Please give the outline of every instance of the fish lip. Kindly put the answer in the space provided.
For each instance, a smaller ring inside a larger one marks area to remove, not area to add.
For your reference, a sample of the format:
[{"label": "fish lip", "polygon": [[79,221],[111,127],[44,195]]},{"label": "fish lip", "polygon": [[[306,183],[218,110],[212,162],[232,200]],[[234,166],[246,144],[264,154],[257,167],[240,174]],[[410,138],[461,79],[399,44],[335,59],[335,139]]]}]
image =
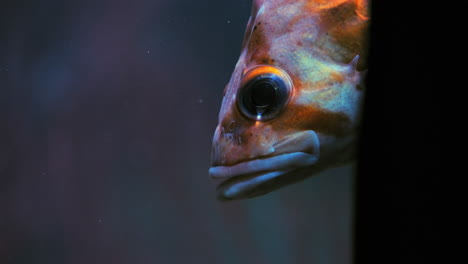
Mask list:
[{"label": "fish lip", "polygon": [[[221,201],[228,201],[251,198],[257,196],[270,192],[273,190],[278,188],[280,186],[273,187],[268,187],[269,183],[275,180],[288,173],[290,171],[273,171],[271,172],[263,172],[240,176],[232,177],[222,182],[218,185],[216,190],[217,194],[217,199]],[[257,188],[262,185],[267,187]],[[273,186],[275,185],[269,184]]]},{"label": "fish lip", "polygon": [[[280,177],[303,169],[311,166],[317,163],[320,156],[303,152],[294,152],[281,154],[271,157],[252,160],[235,164],[231,166],[218,166],[209,168],[209,174],[212,179],[221,180],[217,188],[217,199],[224,201],[249,198],[267,193],[282,186]],[[303,175],[296,175],[290,179],[282,180],[285,181],[295,181],[295,178],[303,178]]]},{"label": "fish lip", "polygon": [[318,155],[316,155],[304,152],[294,152],[290,153],[285,153],[265,158],[260,158],[239,163],[229,166],[214,166],[209,169],[209,176],[213,179],[229,179],[237,176],[261,172],[272,171],[286,170],[293,167],[302,167],[315,164],[318,159]]},{"label": "fish lip", "polygon": [[272,146],[273,152],[269,153],[265,156],[261,156],[243,160],[233,165],[219,165],[215,163],[211,164],[213,165],[209,170],[209,176],[214,179],[228,178],[234,176],[270,170],[280,170],[285,169],[289,166],[299,167],[309,165],[312,158],[314,163],[320,156],[320,141],[315,131],[311,130],[307,130],[291,134]]}]

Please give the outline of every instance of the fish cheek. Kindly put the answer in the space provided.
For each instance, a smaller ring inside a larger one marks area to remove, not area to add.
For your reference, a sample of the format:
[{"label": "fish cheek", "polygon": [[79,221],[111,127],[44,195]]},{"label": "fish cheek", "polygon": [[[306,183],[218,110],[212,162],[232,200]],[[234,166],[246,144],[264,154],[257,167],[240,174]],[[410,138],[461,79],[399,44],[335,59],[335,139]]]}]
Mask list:
[{"label": "fish cheek", "polygon": [[318,133],[321,133],[338,137],[342,137],[348,135],[352,130],[352,123],[349,117],[344,112],[334,112],[311,106],[296,105],[291,107],[290,111],[282,117],[281,123],[283,128],[291,128],[298,131],[308,130],[312,130]]}]

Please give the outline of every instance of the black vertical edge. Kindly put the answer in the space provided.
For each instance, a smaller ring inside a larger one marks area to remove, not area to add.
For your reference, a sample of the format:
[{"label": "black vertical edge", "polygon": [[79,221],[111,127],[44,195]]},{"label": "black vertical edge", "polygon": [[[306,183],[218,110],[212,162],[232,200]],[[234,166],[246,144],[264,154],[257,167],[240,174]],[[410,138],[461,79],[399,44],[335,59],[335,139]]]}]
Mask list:
[{"label": "black vertical edge", "polygon": [[439,194],[436,190],[440,182],[440,108],[435,96],[435,67],[434,53],[439,49],[435,46],[438,18],[437,6],[420,3],[416,3],[374,0],[371,5],[371,14],[369,64],[363,113],[362,132],[360,138],[358,167],[355,181],[354,264],[379,263],[432,263],[438,251],[435,247],[439,241],[439,231],[434,218],[438,208]]}]

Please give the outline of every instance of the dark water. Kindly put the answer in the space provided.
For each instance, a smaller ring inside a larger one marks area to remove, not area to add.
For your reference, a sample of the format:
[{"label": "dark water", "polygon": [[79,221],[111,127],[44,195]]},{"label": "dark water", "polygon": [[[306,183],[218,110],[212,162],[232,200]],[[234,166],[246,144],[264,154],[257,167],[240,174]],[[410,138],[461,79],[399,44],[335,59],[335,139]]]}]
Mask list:
[{"label": "dark water", "polygon": [[214,185],[208,177],[211,142],[223,91],[239,55],[241,41],[250,10],[251,1],[178,0],[136,1],[48,1],[13,1],[2,3],[0,18],[0,263],[24,264],[143,263],[349,263],[351,255],[351,167],[334,169],[303,182],[268,195],[251,200],[223,203],[215,200]]}]

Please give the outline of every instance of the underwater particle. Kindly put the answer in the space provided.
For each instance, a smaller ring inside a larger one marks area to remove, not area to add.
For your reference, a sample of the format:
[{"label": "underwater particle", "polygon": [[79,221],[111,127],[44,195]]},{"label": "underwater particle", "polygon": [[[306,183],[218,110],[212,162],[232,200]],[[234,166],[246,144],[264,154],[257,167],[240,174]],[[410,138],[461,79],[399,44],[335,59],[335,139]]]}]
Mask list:
[{"label": "underwater particle", "polygon": [[147,50],[146,53],[149,54],[150,54],[150,50]]},{"label": "underwater particle", "polygon": [[232,22],[229,20],[227,20],[227,23],[230,24]]},{"label": "underwater particle", "polygon": [[202,100],[201,98],[196,101],[201,104],[202,102],[203,104],[203,98]]}]

